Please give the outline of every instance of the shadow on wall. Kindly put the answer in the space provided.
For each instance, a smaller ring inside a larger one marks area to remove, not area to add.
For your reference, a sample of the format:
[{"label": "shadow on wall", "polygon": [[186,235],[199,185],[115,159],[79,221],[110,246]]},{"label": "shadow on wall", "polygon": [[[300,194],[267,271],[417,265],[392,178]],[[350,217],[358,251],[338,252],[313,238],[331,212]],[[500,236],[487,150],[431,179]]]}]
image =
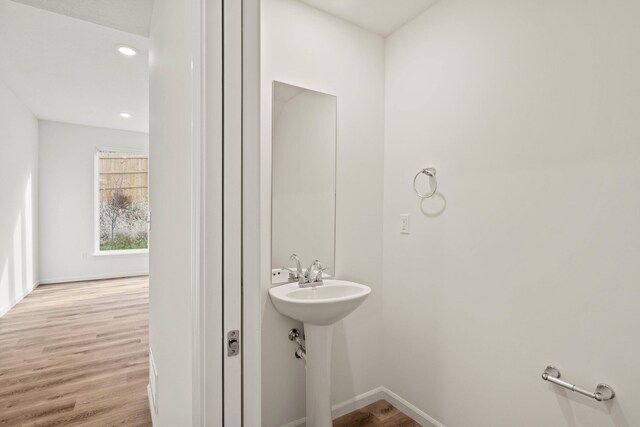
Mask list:
[{"label": "shadow on wall", "polygon": [[23,201],[14,221],[12,231],[8,228],[2,232],[3,247],[0,247],[4,259],[0,259],[0,316],[4,314],[16,303],[33,289],[35,285],[34,274],[34,245],[33,186],[31,173],[27,180],[23,195]]},{"label": "shadow on wall", "polygon": [[433,218],[439,217],[441,215],[445,212],[447,205],[447,201],[445,197],[442,193],[437,192],[429,198],[422,199],[420,203],[420,210],[426,217]]}]

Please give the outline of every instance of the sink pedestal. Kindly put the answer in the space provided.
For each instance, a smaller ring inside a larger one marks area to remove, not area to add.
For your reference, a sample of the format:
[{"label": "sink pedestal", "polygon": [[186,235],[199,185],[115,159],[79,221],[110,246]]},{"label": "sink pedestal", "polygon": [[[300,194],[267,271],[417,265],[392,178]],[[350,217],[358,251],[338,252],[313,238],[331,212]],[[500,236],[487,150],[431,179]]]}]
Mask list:
[{"label": "sink pedestal", "polygon": [[331,398],[331,353],[333,325],[355,310],[367,297],[372,290],[367,286],[349,281],[327,279],[323,285],[302,287],[296,282],[273,287],[268,291],[273,304],[280,313],[303,323],[305,332],[306,364],[306,427],[332,427]]},{"label": "sink pedestal", "polygon": [[318,326],[304,323],[306,355],[306,427],[332,427],[331,401],[331,363],[332,325],[326,326]]}]

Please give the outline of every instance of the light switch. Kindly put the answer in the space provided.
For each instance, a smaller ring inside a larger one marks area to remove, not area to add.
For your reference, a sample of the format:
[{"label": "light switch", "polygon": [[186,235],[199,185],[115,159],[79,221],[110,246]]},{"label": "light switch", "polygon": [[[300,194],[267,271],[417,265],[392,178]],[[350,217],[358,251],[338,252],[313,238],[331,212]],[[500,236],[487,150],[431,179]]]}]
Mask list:
[{"label": "light switch", "polygon": [[409,234],[409,214],[401,214],[400,217],[400,234]]}]

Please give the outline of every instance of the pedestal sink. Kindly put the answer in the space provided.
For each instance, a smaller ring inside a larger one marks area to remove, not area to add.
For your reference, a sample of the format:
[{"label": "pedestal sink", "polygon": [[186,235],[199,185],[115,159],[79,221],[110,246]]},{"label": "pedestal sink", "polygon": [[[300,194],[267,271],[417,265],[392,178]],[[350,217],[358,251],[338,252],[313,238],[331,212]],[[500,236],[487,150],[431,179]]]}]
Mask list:
[{"label": "pedestal sink", "polygon": [[300,288],[297,282],[274,287],[269,292],[272,301],[277,310],[282,314],[304,323],[306,350],[306,413],[307,427],[332,427],[330,393],[332,325],[352,312],[364,301],[372,290],[367,286],[353,282],[338,280],[325,280],[322,286]]}]

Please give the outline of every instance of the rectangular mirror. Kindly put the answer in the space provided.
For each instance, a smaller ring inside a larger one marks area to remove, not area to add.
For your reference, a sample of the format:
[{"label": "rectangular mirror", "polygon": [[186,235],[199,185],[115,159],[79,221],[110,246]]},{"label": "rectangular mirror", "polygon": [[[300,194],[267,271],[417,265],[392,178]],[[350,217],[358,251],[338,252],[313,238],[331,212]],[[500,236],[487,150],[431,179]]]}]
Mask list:
[{"label": "rectangular mirror", "polygon": [[289,269],[295,269],[295,262],[289,260],[292,254],[297,254],[306,269],[317,258],[326,269],[325,274],[333,277],[335,266],[335,229],[337,100],[335,96],[275,81],[273,85],[272,124],[272,283],[290,282]]}]

